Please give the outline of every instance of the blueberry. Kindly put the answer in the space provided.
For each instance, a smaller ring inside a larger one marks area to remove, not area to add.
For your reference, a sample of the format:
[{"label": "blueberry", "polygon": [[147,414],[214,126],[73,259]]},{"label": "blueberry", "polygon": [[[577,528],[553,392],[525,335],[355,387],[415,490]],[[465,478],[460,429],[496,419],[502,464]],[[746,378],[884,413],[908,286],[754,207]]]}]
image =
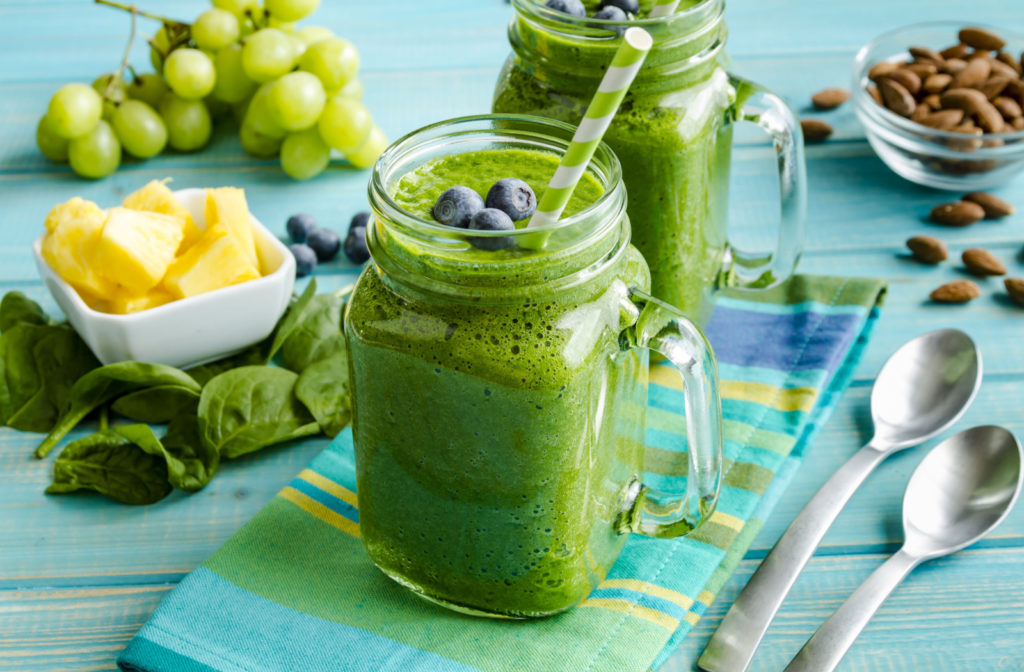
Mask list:
[{"label": "blueberry", "polygon": [[329,229],[318,229],[308,235],[306,243],[315,253],[320,262],[326,262],[331,260],[336,257],[341,246],[341,242],[338,235],[333,231]]},{"label": "blueberry", "polygon": [[291,244],[290,249],[295,258],[296,266],[296,273],[297,277],[301,277],[311,274],[317,265],[317,257],[314,251],[308,245],[301,243]]},{"label": "blueberry", "polygon": [[349,231],[361,227],[365,228],[367,225],[371,216],[371,212],[360,212],[355,215],[352,218],[349,225]]},{"label": "blueberry", "polygon": [[586,10],[581,0],[547,0],[544,5],[551,9],[576,17],[586,17]]},{"label": "blueberry", "polygon": [[[472,230],[485,231],[508,231],[515,230],[515,226],[511,218],[501,210],[490,208],[484,208],[476,213],[471,220],[468,228]],[[475,247],[486,250],[499,250],[508,248],[513,246],[514,242],[511,237],[468,237],[469,242]]]},{"label": "blueberry", "polygon": [[291,216],[287,221],[286,226],[287,232],[294,243],[304,243],[309,235],[317,228],[316,220],[312,215],[304,213],[300,213]]},{"label": "blueberry", "polygon": [[354,264],[362,264],[368,260],[370,256],[366,242],[366,225],[362,226],[355,226],[350,229],[344,243],[344,252],[347,258]]},{"label": "blueberry", "polygon": [[495,183],[488,192],[486,199],[486,207],[501,210],[514,221],[519,221],[531,216],[535,212],[537,204],[536,196],[530,186],[525,182],[517,178],[504,178]]},{"label": "blueberry", "polygon": [[[612,5],[608,5],[598,11],[593,18],[598,19],[624,22],[628,20],[627,14],[619,7]],[[594,27],[609,28],[606,26],[602,26],[594,24]]]},{"label": "blueberry", "polygon": [[447,189],[438,199],[433,210],[434,219],[445,225],[460,228],[467,228],[471,219],[475,213],[484,208],[484,202],[480,195],[473,189],[463,186],[458,186]]},{"label": "blueberry", "polygon": [[[601,5],[602,9],[605,9],[609,7],[616,7],[620,9],[625,13],[635,15],[639,14],[639,0],[602,0]],[[608,18],[606,17],[595,17],[596,18]]]}]

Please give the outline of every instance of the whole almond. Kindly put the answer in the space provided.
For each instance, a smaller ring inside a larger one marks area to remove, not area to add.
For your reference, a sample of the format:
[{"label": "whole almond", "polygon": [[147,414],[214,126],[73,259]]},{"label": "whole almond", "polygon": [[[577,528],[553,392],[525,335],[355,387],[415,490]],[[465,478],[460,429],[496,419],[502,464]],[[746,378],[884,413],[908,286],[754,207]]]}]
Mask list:
[{"label": "whole almond", "polygon": [[951,58],[946,60],[945,65],[940,69],[944,72],[955,76],[955,75],[964,70],[967,66],[967,61],[959,58]]},{"label": "whole almond", "polygon": [[944,303],[965,303],[982,295],[977,284],[969,280],[960,280],[944,284],[931,292],[930,297],[933,301]]},{"label": "whole almond", "polygon": [[962,59],[968,53],[969,47],[965,44],[961,43],[947,48],[939,52],[944,59],[957,58]]},{"label": "whole almond", "polygon": [[952,81],[952,76],[946,73],[937,73],[931,75],[926,78],[922,85],[922,89],[929,94],[936,94],[940,93],[948,87]]},{"label": "whole almond", "polygon": [[931,236],[919,235],[911,238],[906,241],[906,245],[911,251],[914,257],[921,262],[934,265],[940,263],[948,258],[948,251],[946,245],[940,240]]},{"label": "whole almond", "polygon": [[974,87],[984,95],[987,99],[991,100],[997,97],[1004,91],[1012,78],[1002,75],[994,75],[985,81],[979,84]]},{"label": "whole almond", "polygon": [[991,65],[988,60],[982,59],[976,59],[968,62],[966,67],[954,76],[951,86],[954,88],[965,88],[974,87],[988,79],[991,73]]},{"label": "whole almond", "polygon": [[1024,306],[1024,279],[1020,278],[1006,278],[1004,281],[1004,285],[1011,299],[1020,306]]},{"label": "whole almond", "polygon": [[1000,51],[1006,44],[1005,40],[996,34],[983,28],[975,27],[966,27],[959,31],[958,37],[962,43],[979,50],[990,51]]},{"label": "whole almond", "polygon": [[992,75],[1000,75],[1005,76],[1011,79],[1017,79],[1020,75],[1015,68],[997,59],[990,62]]},{"label": "whole almond", "polygon": [[878,105],[884,105],[884,103],[880,93],[878,90],[877,86],[869,85],[865,89],[868,94],[873,98]]},{"label": "whole almond", "polygon": [[968,62],[979,59],[984,60],[992,60],[992,55],[989,51],[981,50],[975,50],[967,55],[966,59]]},{"label": "whole almond", "polygon": [[1001,133],[1005,127],[1005,123],[1001,114],[992,104],[986,101],[984,104],[979,106],[975,113],[977,123],[985,132],[992,133]]},{"label": "whole almond", "polygon": [[805,119],[800,122],[805,141],[810,142],[820,142],[832,135],[833,129],[830,125],[823,121],[816,119]]},{"label": "whole almond", "polygon": [[929,76],[938,72],[938,62],[926,61],[918,61],[905,66],[904,69],[915,74],[922,80],[923,80]]},{"label": "whole almond", "polygon": [[963,196],[964,201],[978,204],[983,210],[987,219],[998,219],[1015,213],[1015,209],[1013,205],[1006,201],[991,194],[983,192],[972,192]]},{"label": "whole almond", "polygon": [[912,95],[917,93],[921,87],[921,77],[917,74],[907,68],[900,68],[880,78],[879,83],[884,79],[888,79],[898,83]]},{"label": "whole almond", "polygon": [[923,124],[931,116],[932,108],[926,104],[922,103],[917,105],[913,113],[910,118],[912,121]]},{"label": "whole almond", "polygon": [[953,109],[940,110],[929,115],[922,123],[927,126],[940,130],[951,130],[963,121],[964,114],[963,110]]},{"label": "whole almond", "polygon": [[987,97],[979,91],[969,88],[953,88],[944,92],[940,98],[942,107],[958,109],[962,110],[969,114],[973,114],[980,106],[988,102]]},{"label": "whole almond", "polygon": [[888,61],[882,61],[875,64],[869,71],[868,76],[871,81],[877,82],[879,78],[895,71],[901,67],[899,63]]},{"label": "whole almond", "polygon": [[838,88],[828,88],[817,93],[812,96],[812,102],[815,108],[822,110],[829,110],[837,108],[849,99],[850,93],[846,89]]},{"label": "whole almond", "polygon": [[915,60],[930,61],[937,63],[942,63],[945,59],[942,55],[926,47],[914,46],[908,49],[909,53]]},{"label": "whole almond", "polygon": [[895,113],[901,116],[908,117],[912,115],[916,106],[916,101],[906,88],[888,76],[878,80],[878,87],[886,106]]},{"label": "whole almond", "polygon": [[985,213],[982,207],[975,203],[967,201],[961,201],[943,204],[931,209],[930,216],[932,221],[946,226],[961,227],[970,225],[984,218]]},{"label": "whole almond", "polygon": [[1016,118],[1024,116],[1024,111],[1019,103],[1015,99],[1005,96],[999,96],[994,99],[993,104],[1006,120],[1011,121]]},{"label": "whole almond", "polygon": [[931,94],[922,99],[921,103],[927,105],[934,110],[938,110],[942,107],[940,98],[939,94]]},{"label": "whole almond", "polygon": [[1012,55],[1009,53],[1001,50],[996,57],[998,61],[1007,65],[1011,68],[1020,76],[1024,70],[1021,63]]},{"label": "whole almond", "polygon": [[1024,130],[1024,117],[1018,117],[1013,120],[1011,126],[1016,130]]},{"label": "whole almond", "polygon": [[1007,271],[1006,267],[988,251],[982,248],[968,248],[962,254],[962,260],[968,271],[975,275],[984,277],[1005,275]]}]

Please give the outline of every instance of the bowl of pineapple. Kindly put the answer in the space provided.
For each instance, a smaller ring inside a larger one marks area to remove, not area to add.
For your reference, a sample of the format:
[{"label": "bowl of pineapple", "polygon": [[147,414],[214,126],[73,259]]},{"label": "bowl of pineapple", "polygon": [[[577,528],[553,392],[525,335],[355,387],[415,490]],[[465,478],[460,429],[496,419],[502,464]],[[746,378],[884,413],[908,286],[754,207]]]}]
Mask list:
[{"label": "bowl of pineapple", "polygon": [[79,197],[53,207],[45,222],[46,232],[33,243],[34,256],[42,279],[73,326],[103,364],[129,360],[150,362],[185,368],[212,361],[241,350],[268,337],[290,301],[295,274],[294,259],[286,247],[249,212],[243,190],[230,187],[171,191],[163,181],[153,181],[128,196],[121,206],[104,209]]}]

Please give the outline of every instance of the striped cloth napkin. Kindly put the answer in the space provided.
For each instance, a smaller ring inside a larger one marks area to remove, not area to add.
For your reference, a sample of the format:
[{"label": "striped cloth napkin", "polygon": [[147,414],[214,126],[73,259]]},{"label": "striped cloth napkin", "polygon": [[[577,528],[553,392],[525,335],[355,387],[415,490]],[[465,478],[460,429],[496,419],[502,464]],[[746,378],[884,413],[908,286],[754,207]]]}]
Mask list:
[{"label": "striped cloth napkin", "polygon": [[[847,384],[875,321],[885,285],[875,280],[801,276],[776,289],[758,293],[723,292],[707,331],[719,357],[725,423],[725,476],[717,510],[706,524],[687,537],[665,541],[633,535],[607,578],[580,607],[551,618],[532,621],[502,621],[468,617],[428,604],[383,576],[369,561],[359,538],[351,433],[343,433],[227,543],[172,591],[120,655],[120,669],[135,672],[289,672],[293,670],[371,672],[641,672],[658,666],[676,649],[736,567]],[[686,468],[686,455],[676,451],[683,425],[678,375],[668,366],[656,365],[651,368],[647,481],[653,486]]]}]

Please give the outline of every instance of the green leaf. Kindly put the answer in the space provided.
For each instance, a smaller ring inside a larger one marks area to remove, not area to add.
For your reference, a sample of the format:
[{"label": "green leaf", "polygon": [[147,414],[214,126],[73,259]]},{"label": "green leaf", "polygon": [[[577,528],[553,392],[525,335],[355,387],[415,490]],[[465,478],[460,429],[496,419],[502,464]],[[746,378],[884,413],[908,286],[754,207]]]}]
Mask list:
[{"label": "green leaf", "polygon": [[253,345],[231,356],[203,365],[185,371],[200,384],[204,385],[217,375],[226,371],[243,366],[264,364],[267,360],[259,345]]},{"label": "green leaf", "polygon": [[180,415],[196,415],[200,393],[192,389],[176,385],[163,385],[138,390],[119,397],[112,405],[112,410],[121,415],[140,422],[155,424],[165,424]]},{"label": "green leaf", "polygon": [[95,369],[85,374],[75,382],[70,391],[70,406],[36,450],[35,455],[40,458],[45,457],[69,431],[97,407],[130,392],[144,388],[171,385],[184,387],[199,393],[201,386],[187,374],[175,368],[163,365],[138,362],[120,362]]},{"label": "green leaf", "polygon": [[219,454],[214,450],[204,445],[200,439],[197,417],[193,415],[181,415],[172,420],[162,441],[158,439],[148,425],[142,424],[119,427],[112,430],[150,454],[158,456],[165,460],[168,481],[173,487],[188,491],[197,491],[206,486],[212,478],[219,465]]},{"label": "green leaf", "polygon": [[227,371],[212,379],[203,389],[199,407],[199,428],[203,441],[226,459],[232,459],[278,443],[318,434],[320,429],[309,412],[293,394],[298,375],[283,369],[266,366],[249,366]]},{"label": "green leaf", "polygon": [[302,372],[295,386],[295,395],[307,408],[328,436],[335,437],[351,420],[351,409],[349,392],[348,354],[343,350],[329,357],[311,365]]},{"label": "green leaf", "polygon": [[264,363],[269,363],[282,347],[285,341],[294,330],[310,302],[316,294],[316,279],[311,279],[303,293],[298,298],[289,308],[285,315],[279,322],[275,330],[269,349],[265,355]]},{"label": "green leaf", "polygon": [[46,325],[50,323],[49,317],[38,304],[30,299],[23,293],[18,290],[6,293],[0,302],[0,334],[18,324]]},{"label": "green leaf", "polygon": [[333,293],[318,295],[312,299],[300,317],[297,325],[284,342],[281,350],[282,362],[288,369],[300,373],[310,365],[345,349],[346,343],[343,328],[343,317],[348,289]]},{"label": "green leaf", "polygon": [[62,494],[84,489],[93,490],[118,501],[130,504],[149,504],[158,501],[171,492],[172,488],[167,479],[167,468],[163,458],[146,453],[130,440],[112,430],[105,430],[70,443],[60,454],[54,464],[54,482],[45,490],[49,494]]}]

